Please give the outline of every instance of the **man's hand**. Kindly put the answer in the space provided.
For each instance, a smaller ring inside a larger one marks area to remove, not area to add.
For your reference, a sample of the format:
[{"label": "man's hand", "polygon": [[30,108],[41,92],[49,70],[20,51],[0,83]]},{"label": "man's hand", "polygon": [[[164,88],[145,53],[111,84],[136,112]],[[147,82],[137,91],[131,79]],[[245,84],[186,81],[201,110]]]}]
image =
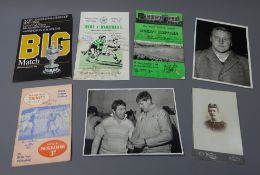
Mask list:
[{"label": "man's hand", "polygon": [[135,140],[133,143],[134,147],[140,149],[144,148],[146,144],[144,140],[145,139],[137,139],[139,140]]},{"label": "man's hand", "polygon": [[127,143],[127,147],[128,149],[132,149],[133,151],[134,147],[134,146],[132,142],[128,140]]}]

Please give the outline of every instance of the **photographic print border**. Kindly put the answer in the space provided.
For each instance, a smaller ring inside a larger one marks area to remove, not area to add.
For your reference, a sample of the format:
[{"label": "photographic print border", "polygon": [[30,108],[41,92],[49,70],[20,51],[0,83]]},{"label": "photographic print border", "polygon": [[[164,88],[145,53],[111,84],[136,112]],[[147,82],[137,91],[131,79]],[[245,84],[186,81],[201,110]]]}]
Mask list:
[{"label": "photographic print border", "polygon": [[[182,145],[181,133],[179,124],[178,113],[176,103],[175,92],[174,88],[110,88],[106,89],[88,89],[87,92],[86,112],[85,124],[84,125],[85,129],[84,133],[83,142],[82,156],[86,157],[107,156],[127,156],[152,155],[184,155],[183,144]],[[85,142],[86,135],[87,117],[87,112],[89,100],[89,91],[92,90],[97,90],[95,91],[101,90],[105,91],[105,90],[109,91],[109,90],[113,91],[114,90],[164,90],[162,89],[167,89],[172,90],[175,109],[176,111],[176,119],[177,127],[179,134],[179,139],[182,153],[140,153],[122,154],[97,154],[93,155],[89,154],[84,154]]]},{"label": "photographic print border", "polygon": [[[193,62],[192,79],[205,81],[217,83],[222,84],[229,85],[246,88],[253,88],[252,73],[251,62],[251,58],[249,42],[248,27],[246,26],[229,23],[218,21],[201,18],[197,18],[195,19],[194,34],[194,41],[193,58]],[[229,25],[230,26],[244,28],[246,29],[247,49],[248,53],[248,62],[249,70],[250,86],[241,85],[232,83],[230,83],[222,81],[213,80],[202,78],[195,77],[195,61],[196,43],[197,25],[197,21],[200,20],[205,22],[209,22],[219,24]]]},{"label": "photographic print border", "polygon": [[[193,87],[191,91],[192,93],[192,157],[199,160],[203,160],[219,162],[229,162],[234,164],[238,164],[242,165],[245,164],[245,158],[243,144],[242,137],[242,133],[241,129],[239,113],[238,102],[238,98],[237,93],[233,91],[229,91],[212,89],[208,89],[196,87]],[[236,154],[226,153],[222,152],[218,152],[210,150],[204,150],[199,148],[195,148],[194,139],[194,91],[195,89],[199,90],[208,91],[226,92],[230,93],[234,93],[236,98],[236,105],[238,114],[238,118],[237,118],[239,125],[239,129],[241,140],[243,154],[242,155]]]}]

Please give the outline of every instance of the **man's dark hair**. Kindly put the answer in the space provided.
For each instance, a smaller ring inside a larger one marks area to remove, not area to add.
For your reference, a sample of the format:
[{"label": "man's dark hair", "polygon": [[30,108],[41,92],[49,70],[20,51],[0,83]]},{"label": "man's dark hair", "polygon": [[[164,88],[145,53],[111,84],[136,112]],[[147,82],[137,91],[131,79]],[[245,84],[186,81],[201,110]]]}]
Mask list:
[{"label": "man's dark hair", "polygon": [[211,108],[216,108],[219,112],[219,108],[217,104],[213,104],[211,103],[209,104],[208,105],[208,109]]},{"label": "man's dark hair", "polygon": [[106,36],[105,35],[101,35],[100,34],[99,39],[106,38]]},{"label": "man's dark hair", "polygon": [[89,106],[87,112],[87,114],[95,114],[97,117],[99,114],[97,108],[94,106]]},{"label": "man's dark hair", "polygon": [[217,30],[222,31],[229,33],[231,39],[232,37],[232,33],[230,32],[231,31],[226,28],[221,26],[217,26],[219,27],[214,27],[211,31],[211,36],[212,36],[214,31],[219,31]]},{"label": "man's dark hair", "polygon": [[132,109],[128,111],[126,111],[125,115],[126,113],[127,117],[132,116],[133,115],[134,117],[135,113]]},{"label": "man's dark hair", "polygon": [[126,104],[123,100],[119,99],[118,100],[114,100],[114,101],[111,106],[111,108],[115,111],[116,110],[118,106],[125,106],[126,108]]},{"label": "man's dark hair", "polygon": [[149,92],[145,91],[140,92],[137,96],[136,99],[136,101],[137,103],[141,101],[147,101],[149,98],[152,102],[152,98]]}]

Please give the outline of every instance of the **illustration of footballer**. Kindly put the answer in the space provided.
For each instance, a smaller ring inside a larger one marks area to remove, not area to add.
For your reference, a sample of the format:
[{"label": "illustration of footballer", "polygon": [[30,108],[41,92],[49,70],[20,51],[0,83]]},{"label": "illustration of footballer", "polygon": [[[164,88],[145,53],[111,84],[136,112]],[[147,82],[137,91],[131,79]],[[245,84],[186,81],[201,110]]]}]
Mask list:
[{"label": "illustration of footballer", "polygon": [[102,35],[90,45],[89,51],[89,55],[91,55],[91,58],[95,58],[95,56],[97,61],[98,56],[99,56],[103,49],[104,44],[105,46],[106,40],[106,36]]},{"label": "illustration of footballer", "polygon": [[106,40],[106,36],[102,35],[101,35],[97,38],[99,39],[94,40],[94,42],[92,42],[88,50],[86,51],[82,51],[83,56],[84,55],[88,54],[88,58],[85,60],[90,62],[90,59],[95,59],[96,62],[99,61],[99,57],[100,55],[107,56],[112,56],[114,60],[115,60],[117,64],[120,64],[122,60],[119,60],[116,53],[114,53],[120,49],[120,46],[118,42],[118,38],[114,37],[114,38],[110,40]]},{"label": "illustration of footballer", "polygon": [[118,42],[118,38],[114,38],[114,39],[109,41],[108,43],[105,51],[104,54],[109,56],[112,55],[114,59],[118,64],[121,63],[122,60],[119,60],[115,52],[120,49],[120,46]]}]

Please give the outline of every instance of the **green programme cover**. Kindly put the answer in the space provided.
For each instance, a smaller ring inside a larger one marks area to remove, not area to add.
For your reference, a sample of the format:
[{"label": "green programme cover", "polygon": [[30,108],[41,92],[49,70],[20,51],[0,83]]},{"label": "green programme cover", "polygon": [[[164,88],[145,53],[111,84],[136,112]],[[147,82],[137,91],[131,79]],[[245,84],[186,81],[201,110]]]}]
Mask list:
[{"label": "green programme cover", "polygon": [[169,13],[150,11],[136,10],[135,36],[134,45],[134,49],[133,68],[132,73],[134,76],[149,77],[161,78],[178,79],[185,79],[185,65],[184,60],[183,37],[183,17],[181,13]]}]

